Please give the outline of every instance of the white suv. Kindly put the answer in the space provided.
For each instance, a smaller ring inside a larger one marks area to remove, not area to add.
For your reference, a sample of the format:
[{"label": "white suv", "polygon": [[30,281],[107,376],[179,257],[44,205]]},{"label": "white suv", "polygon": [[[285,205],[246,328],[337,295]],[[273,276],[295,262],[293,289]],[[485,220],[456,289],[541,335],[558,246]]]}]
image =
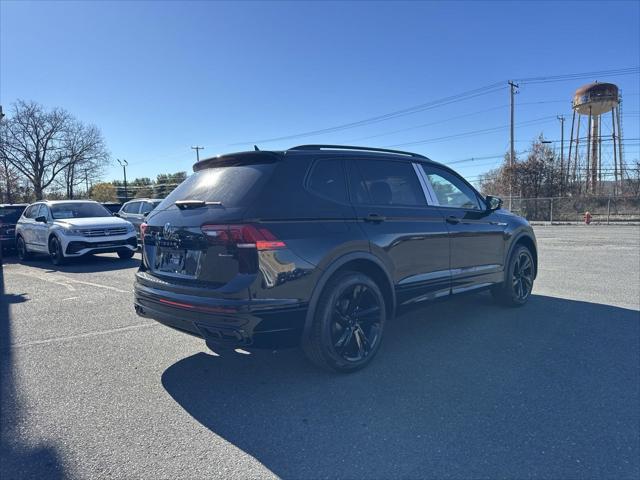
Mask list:
[{"label": "white suv", "polygon": [[26,260],[33,253],[48,254],[54,264],[59,265],[69,257],[77,257],[91,253],[116,252],[120,258],[127,259],[131,258],[137,249],[135,230],[132,224],[114,216],[98,202],[90,201],[68,200],[70,201],[44,201],[35,203],[26,208],[16,226],[16,248],[20,260]]}]

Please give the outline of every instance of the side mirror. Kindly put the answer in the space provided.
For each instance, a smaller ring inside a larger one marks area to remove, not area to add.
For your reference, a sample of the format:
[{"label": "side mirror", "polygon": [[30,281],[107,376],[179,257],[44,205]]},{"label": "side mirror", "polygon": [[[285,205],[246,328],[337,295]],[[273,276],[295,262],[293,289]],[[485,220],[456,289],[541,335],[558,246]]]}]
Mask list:
[{"label": "side mirror", "polygon": [[494,211],[497,210],[501,208],[503,204],[503,200],[501,198],[489,195],[485,198],[487,206],[490,211]]},{"label": "side mirror", "polygon": [[120,217],[120,214],[118,212],[114,212],[113,215],[113,216],[118,217]]},{"label": "side mirror", "polygon": [[46,216],[39,216],[35,218],[35,221],[38,222],[43,223],[47,223],[47,219]]},{"label": "side mirror", "polygon": [[151,213],[151,211],[145,211],[147,212],[143,212],[142,215],[145,217]]}]

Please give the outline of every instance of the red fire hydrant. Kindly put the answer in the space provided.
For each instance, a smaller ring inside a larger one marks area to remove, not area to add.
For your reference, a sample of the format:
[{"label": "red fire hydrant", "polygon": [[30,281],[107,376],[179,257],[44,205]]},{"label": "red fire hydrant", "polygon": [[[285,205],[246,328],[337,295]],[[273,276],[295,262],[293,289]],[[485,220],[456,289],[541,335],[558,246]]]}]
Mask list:
[{"label": "red fire hydrant", "polygon": [[584,215],[584,220],[585,224],[589,225],[591,223],[592,217],[592,216],[589,211],[586,211]]}]

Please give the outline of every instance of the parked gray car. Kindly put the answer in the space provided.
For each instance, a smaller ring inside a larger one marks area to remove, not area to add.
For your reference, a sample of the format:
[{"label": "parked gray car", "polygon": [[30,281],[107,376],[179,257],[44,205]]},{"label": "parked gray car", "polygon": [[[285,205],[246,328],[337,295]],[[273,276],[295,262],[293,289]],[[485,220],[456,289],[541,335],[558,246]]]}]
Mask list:
[{"label": "parked gray car", "polygon": [[123,219],[128,221],[134,225],[138,239],[140,239],[140,225],[144,222],[147,215],[157,206],[163,201],[160,199],[136,199],[128,202],[124,203],[119,211],[116,215]]}]

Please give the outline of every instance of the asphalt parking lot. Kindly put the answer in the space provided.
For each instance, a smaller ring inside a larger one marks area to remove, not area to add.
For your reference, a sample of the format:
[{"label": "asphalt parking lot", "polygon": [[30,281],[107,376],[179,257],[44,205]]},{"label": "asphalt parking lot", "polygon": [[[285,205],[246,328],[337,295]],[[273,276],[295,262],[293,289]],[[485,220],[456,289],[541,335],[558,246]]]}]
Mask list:
[{"label": "asphalt parking lot", "polygon": [[132,280],[139,257],[124,261],[108,254],[55,269],[45,258],[22,265],[6,257],[2,277],[4,293],[0,307],[1,369],[2,479],[47,478],[433,478],[640,478],[640,227],[603,226],[536,227],[540,253],[540,271],[530,303],[520,310],[495,307],[486,293],[428,305],[400,316],[388,329],[379,356],[366,370],[350,375],[330,375],[310,366],[298,350],[217,356],[206,350],[203,342],[137,317],[132,309]]}]

